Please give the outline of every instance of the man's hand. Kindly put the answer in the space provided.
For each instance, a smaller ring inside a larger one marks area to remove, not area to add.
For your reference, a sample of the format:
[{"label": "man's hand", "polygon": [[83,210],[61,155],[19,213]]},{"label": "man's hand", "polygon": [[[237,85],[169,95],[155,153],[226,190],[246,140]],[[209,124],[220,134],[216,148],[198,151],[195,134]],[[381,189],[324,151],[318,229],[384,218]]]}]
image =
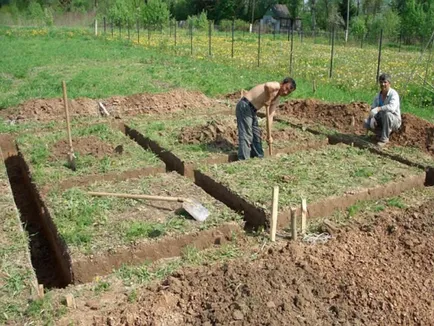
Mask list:
[{"label": "man's hand", "polygon": [[378,113],[380,108],[379,107],[375,107],[377,108],[371,109],[369,116],[371,118],[372,118]]}]

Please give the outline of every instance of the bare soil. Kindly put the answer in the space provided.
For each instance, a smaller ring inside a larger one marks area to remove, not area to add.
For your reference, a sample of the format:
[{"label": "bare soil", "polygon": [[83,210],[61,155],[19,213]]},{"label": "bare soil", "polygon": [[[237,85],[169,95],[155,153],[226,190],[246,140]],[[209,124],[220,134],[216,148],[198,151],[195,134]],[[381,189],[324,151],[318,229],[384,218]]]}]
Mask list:
[{"label": "bare soil", "polygon": [[[89,136],[87,137],[73,138],[73,145],[74,153],[82,156],[86,155],[90,155],[100,159],[106,156],[111,156],[115,154],[122,154],[123,151],[122,146],[117,146],[115,147],[112,145],[103,141],[97,137],[93,136]],[[66,157],[68,153],[69,149],[68,139],[62,139],[53,145],[51,149],[52,159]],[[115,152],[115,148],[117,149]]]},{"label": "bare soil", "polygon": [[[108,112],[113,116],[121,117],[142,114],[163,114],[185,110],[196,110],[220,106],[224,109],[227,107],[217,101],[209,98],[201,93],[178,89],[167,93],[155,94],[137,94],[129,96],[116,96],[106,99],[99,100],[84,98],[73,99],[69,100],[69,109],[71,117],[97,117],[101,115],[98,103],[100,101],[104,104]],[[38,99],[30,100],[18,106],[0,110],[0,117],[12,121],[21,122],[29,120],[44,121],[48,121],[64,119],[65,115],[63,101],[62,97],[52,99]]]},{"label": "bare soil", "polygon": [[[211,120],[205,125],[189,127],[183,128],[178,138],[178,142],[185,144],[201,144],[206,143],[225,151],[233,150],[237,148],[238,144],[238,134],[236,122],[229,123],[226,121]],[[284,141],[303,142],[311,140],[308,136],[311,134],[307,133],[305,137],[293,129],[289,127],[285,129],[276,129],[272,131],[272,136],[275,141]],[[261,136],[263,141],[266,141],[266,132],[262,131]]]},{"label": "bare soil", "polygon": [[257,252],[259,259],[244,259],[218,265],[187,269],[177,272],[158,285],[153,285],[138,293],[138,301],[133,304],[126,303],[127,299],[98,311],[83,307],[81,313],[93,319],[93,325],[289,325],[430,325],[434,319],[434,277],[434,221],[433,217],[434,203],[430,202],[418,208],[401,211],[389,210],[375,215],[373,221],[353,224],[336,232],[332,240],[323,245],[311,245],[300,243],[289,243],[272,247],[265,252]]},{"label": "bare soil", "polygon": [[[363,123],[369,114],[370,106],[368,103],[355,102],[348,104],[335,104],[325,103],[315,100],[294,100],[286,102],[280,106],[278,113],[279,115],[295,117],[303,122],[310,123],[314,122],[316,124],[335,129],[343,133],[348,133],[361,135],[365,133]],[[410,114],[402,114],[402,125],[399,131],[391,135],[390,139],[392,144],[417,147],[424,151],[434,155],[434,124]]]}]

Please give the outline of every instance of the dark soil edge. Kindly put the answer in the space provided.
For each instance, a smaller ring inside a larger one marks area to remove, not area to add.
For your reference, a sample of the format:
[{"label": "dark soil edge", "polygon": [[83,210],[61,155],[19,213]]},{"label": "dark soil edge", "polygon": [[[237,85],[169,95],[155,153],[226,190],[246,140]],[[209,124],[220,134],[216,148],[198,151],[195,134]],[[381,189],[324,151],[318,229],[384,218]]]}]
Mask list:
[{"label": "dark soil edge", "polygon": [[20,217],[24,228],[29,234],[31,256],[32,264],[39,282],[48,288],[56,288],[65,287],[70,284],[72,279],[71,270],[71,261],[65,244],[59,236],[57,230],[39,193],[34,183],[32,182],[28,166],[15,144],[12,138],[3,138],[1,144],[5,154],[4,158],[15,203],[20,213]]},{"label": "dark soil edge", "polygon": [[222,225],[208,230],[198,231],[194,233],[164,238],[147,242],[140,243],[123,248],[113,253],[102,253],[91,258],[80,259],[72,262],[72,267],[74,274],[74,283],[78,284],[92,281],[95,276],[102,276],[112,273],[113,269],[120,268],[123,264],[136,265],[146,262],[153,262],[161,259],[181,256],[183,249],[187,246],[191,245],[200,250],[208,248],[214,245],[220,245],[228,242],[232,240],[233,234],[240,231],[239,225],[233,223],[227,223]]},{"label": "dark soil edge", "polygon": [[[329,197],[317,202],[308,205],[308,219],[312,219],[324,216],[331,215],[335,210],[347,208],[361,200],[367,200],[378,199],[397,195],[407,190],[423,188],[425,184],[426,175],[410,176],[400,181],[396,181],[370,188],[363,189],[355,193],[351,193],[340,196]],[[195,183],[212,196],[236,211],[243,213],[246,224],[246,229],[257,229],[262,226],[269,227],[269,222],[270,216],[262,208],[258,207],[244,199],[236,193],[207,175],[198,170],[195,170]],[[278,214],[278,227],[287,227],[290,222],[290,209],[286,208]],[[296,214],[300,215],[301,211],[301,207],[296,207]]]}]

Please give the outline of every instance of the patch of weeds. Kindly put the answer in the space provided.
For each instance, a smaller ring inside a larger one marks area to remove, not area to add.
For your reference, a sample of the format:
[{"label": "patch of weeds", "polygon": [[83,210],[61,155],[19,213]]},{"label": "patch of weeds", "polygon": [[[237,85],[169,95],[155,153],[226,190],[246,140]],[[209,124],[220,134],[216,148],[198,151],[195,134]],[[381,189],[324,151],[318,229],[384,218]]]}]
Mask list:
[{"label": "patch of weeds", "polygon": [[166,229],[164,224],[160,223],[153,223],[137,221],[133,221],[128,227],[125,233],[125,239],[129,241],[133,241],[142,238],[156,238],[162,236],[166,234]]},{"label": "patch of weeds", "polygon": [[137,291],[138,290],[134,289],[132,290],[128,293],[127,300],[129,303],[133,303],[137,301],[138,296]]},{"label": "patch of weeds", "polygon": [[51,295],[48,292],[43,299],[39,299],[31,301],[28,306],[25,312],[25,316],[29,317],[33,321],[40,321],[47,325],[54,325],[56,319],[60,318],[62,316],[67,312],[67,308],[65,306],[54,303]]},{"label": "patch of weeds", "polygon": [[93,287],[93,291],[97,294],[101,294],[103,292],[109,291],[111,286],[109,282],[105,281],[98,281],[96,285]]},{"label": "patch of weeds", "polygon": [[201,260],[200,255],[200,251],[196,247],[192,245],[187,245],[189,246],[184,247],[182,251],[182,255],[181,256],[183,261],[189,264],[196,264],[200,263]]},{"label": "patch of weeds", "polygon": [[371,177],[374,173],[373,169],[365,168],[362,168],[358,169],[352,173],[352,176],[356,177],[365,178]]},{"label": "patch of weeds", "polygon": [[386,204],[391,207],[394,207],[402,209],[407,207],[407,205],[403,202],[401,198],[397,197],[395,197],[386,201]]},{"label": "patch of weeds", "polygon": [[348,215],[348,217],[353,217],[358,213],[359,213],[362,208],[361,204],[360,203],[356,203],[358,204],[355,204],[351,206],[347,209]]}]

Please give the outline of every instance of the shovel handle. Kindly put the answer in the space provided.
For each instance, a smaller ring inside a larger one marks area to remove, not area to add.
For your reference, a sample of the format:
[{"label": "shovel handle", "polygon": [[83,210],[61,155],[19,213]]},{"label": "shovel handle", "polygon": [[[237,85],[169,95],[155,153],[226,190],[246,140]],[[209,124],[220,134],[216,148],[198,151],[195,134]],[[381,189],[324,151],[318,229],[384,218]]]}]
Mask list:
[{"label": "shovel handle", "polygon": [[269,141],[271,136],[271,128],[270,111],[270,106],[268,105],[266,105],[266,116],[267,134],[267,138],[269,153],[270,156],[272,156],[272,143]]},{"label": "shovel handle", "polygon": [[72,138],[71,134],[71,130],[69,114],[68,106],[67,95],[66,85],[65,81],[62,81],[63,97],[64,106],[66,119],[67,127],[68,139],[70,150],[70,152],[73,152]]},{"label": "shovel handle", "polygon": [[96,192],[88,192],[89,195],[96,196],[107,196],[125,198],[139,199],[143,199],[159,201],[183,202],[187,200],[186,199],[178,197],[155,196],[149,195],[128,194],[122,193],[116,193]]}]

